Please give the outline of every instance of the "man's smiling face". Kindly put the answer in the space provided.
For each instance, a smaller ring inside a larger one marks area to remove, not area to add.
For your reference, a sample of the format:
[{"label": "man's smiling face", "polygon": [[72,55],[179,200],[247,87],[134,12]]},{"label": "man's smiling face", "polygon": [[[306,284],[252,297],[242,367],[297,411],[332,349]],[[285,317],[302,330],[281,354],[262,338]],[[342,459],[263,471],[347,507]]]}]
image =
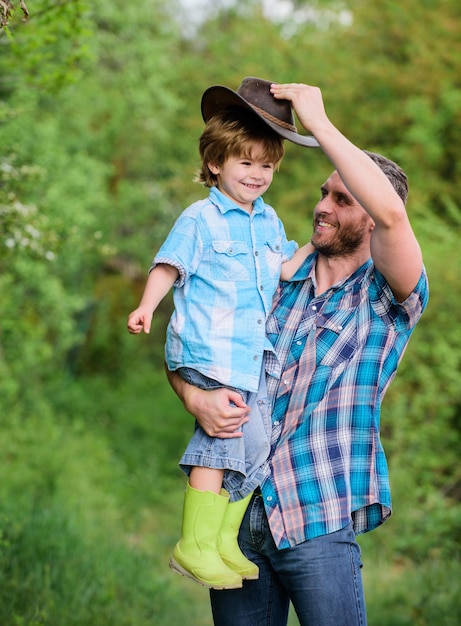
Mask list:
[{"label": "man's smiling face", "polygon": [[321,188],[321,198],[314,210],[312,244],[322,254],[329,257],[340,257],[353,255],[369,237],[373,223],[368,214],[349,192],[336,171],[334,171]]}]

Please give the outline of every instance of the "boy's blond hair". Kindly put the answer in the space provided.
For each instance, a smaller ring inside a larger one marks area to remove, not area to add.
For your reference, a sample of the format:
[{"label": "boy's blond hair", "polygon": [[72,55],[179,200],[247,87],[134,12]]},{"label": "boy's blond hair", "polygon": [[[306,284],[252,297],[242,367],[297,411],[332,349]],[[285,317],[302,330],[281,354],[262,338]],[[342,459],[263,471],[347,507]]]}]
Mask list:
[{"label": "boy's blond hair", "polygon": [[199,141],[199,148],[202,164],[195,179],[207,187],[211,187],[217,185],[217,176],[210,171],[208,164],[212,163],[220,167],[231,157],[251,157],[252,150],[256,144],[263,146],[263,159],[274,164],[274,169],[277,169],[284,155],[284,145],[283,138],[266,125],[257,115],[240,107],[235,107],[218,112],[208,121]]}]

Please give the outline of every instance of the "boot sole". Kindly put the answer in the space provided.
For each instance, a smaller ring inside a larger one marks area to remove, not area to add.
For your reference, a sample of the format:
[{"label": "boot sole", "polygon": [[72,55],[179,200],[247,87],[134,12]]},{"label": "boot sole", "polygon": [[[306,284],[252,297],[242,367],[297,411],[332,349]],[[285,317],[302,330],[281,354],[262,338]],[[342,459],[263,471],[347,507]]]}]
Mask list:
[{"label": "boot sole", "polygon": [[189,578],[200,585],[210,589],[224,590],[225,589],[237,589],[243,587],[243,581],[240,582],[240,584],[234,584],[214,585],[206,582],[196,577],[190,572],[179,565],[175,559],[171,557],[169,562],[169,566],[172,571],[179,575]]}]

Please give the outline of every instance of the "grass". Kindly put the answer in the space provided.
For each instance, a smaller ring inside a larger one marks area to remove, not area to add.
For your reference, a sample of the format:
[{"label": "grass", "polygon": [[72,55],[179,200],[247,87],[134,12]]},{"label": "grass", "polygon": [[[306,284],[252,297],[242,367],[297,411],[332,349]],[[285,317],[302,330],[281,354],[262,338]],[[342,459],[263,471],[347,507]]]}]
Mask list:
[{"label": "grass", "polygon": [[[20,405],[2,413],[0,484],[0,624],[7,626],[208,626],[212,624],[207,590],[169,571],[168,558],[179,535],[185,479],[176,464],[193,428],[192,417],[185,413],[161,373],[133,374],[117,386],[100,377],[74,381],[59,377],[35,403],[22,412]],[[371,626],[454,626],[461,623],[461,603],[459,595],[460,561],[453,539],[448,551],[445,536],[434,537],[435,522],[418,517],[417,536],[410,525],[412,504],[403,499],[395,504],[398,514],[382,528],[360,539],[363,549],[365,589]],[[289,624],[295,626],[299,623],[292,611]]]}]

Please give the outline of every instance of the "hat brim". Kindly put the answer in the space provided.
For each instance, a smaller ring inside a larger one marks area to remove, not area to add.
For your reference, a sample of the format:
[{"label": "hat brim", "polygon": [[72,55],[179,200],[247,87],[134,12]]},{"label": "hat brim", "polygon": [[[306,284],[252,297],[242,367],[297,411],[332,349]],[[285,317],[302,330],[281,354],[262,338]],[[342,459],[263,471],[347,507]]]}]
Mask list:
[{"label": "hat brim", "polygon": [[306,136],[290,130],[266,118],[254,107],[236,92],[224,86],[211,86],[202,94],[201,107],[202,116],[205,122],[209,121],[216,113],[232,106],[239,106],[252,111],[263,121],[278,134],[284,138],[296,144],[306,147],[319,147],[319,144],[313,136]]}]

